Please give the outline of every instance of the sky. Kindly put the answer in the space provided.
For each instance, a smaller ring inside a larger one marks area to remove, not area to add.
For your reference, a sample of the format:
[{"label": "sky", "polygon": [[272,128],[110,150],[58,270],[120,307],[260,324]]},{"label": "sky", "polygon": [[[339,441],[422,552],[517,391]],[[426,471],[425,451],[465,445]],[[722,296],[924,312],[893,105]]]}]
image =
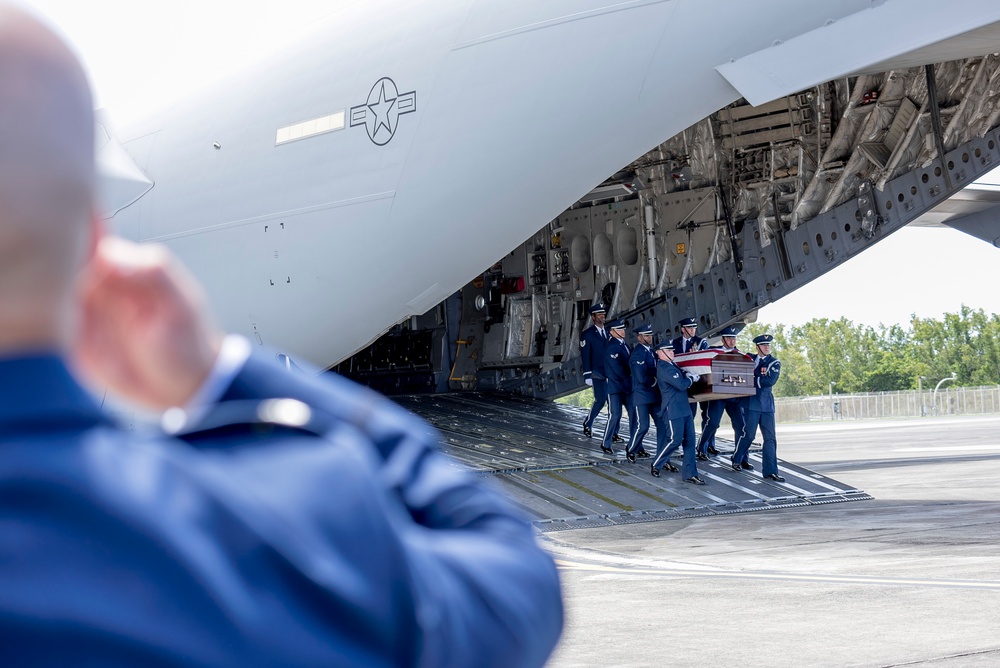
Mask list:
[{"label": "sky", "polygon": [[[173,0],[169,2],[148,2],[133,0],[35,0],[26,3],[51,21],[65,35],[82,58],[96,92],[97,106],[107,108],[113,120],[122,123],[153,111],[186,92],[209,84],[234,63],[263,57],[278,41],[290,38],[317,19],[328,15],[352,0],[242,0],[238,3],[207,0]],[[907,324],[912,314],[935,319],[964,305],[1000,314],[1000,249],[949,228],[908,228],[895,233],[868,250],[787,297],[760,310],[758,323],[797,325],[815,318],[847,318],[860,325]],[[988,178],[1000,184],[1000,173]]]}]

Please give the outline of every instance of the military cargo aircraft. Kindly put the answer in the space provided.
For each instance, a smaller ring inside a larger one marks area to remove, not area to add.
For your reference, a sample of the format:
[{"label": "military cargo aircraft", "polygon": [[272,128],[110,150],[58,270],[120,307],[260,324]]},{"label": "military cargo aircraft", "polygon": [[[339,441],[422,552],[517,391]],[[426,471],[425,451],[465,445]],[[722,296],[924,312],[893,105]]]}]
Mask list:
[{"label": "military cargo aircraft", "polygon": [[[604,0],[393,2],[376,0],[346,6],[271,58],[136,125],[119,128],[102,119],[99,150],[106,214],[113,230],[137,241],[165,243],[203,280],[227,328],[297,359],[337,371],[385,391],[407,393],[494,390],[532,397],[556,397],[583,386],[578,343],[589,305],[599,300],[629,322],[652,321],[659,332],[672,332],[679,317],[697,313],[703,334],[755,318],[756,311],[841,264],[910,222],[948,206],[949,198],[1000,164],[1000,4],[984,0],[843,0],[825,4],[791,0]],[[1000,236],[988,213],[963,222],[992,240]]]}]

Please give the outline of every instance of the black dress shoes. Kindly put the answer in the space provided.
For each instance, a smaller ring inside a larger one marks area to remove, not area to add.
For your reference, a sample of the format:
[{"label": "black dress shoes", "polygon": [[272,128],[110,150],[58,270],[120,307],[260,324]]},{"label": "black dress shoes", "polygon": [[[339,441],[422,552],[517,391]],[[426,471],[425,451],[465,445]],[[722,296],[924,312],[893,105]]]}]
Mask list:
[{"label": "black dress shoes", "polygon": [[784,482],[785,478],[777,474],[771,474],[763,477],[767,479],[778,482]]},{"label": "black dress shoes", "polygon": [[740,464],[736,464],[734,460],[731,464],[731,468],[735,471],[740,472],[742,472],[742,468]]},{"label": "black dress shoes", "polygon": [[654,467],[652,465],[650,471],[650,472],[652,476],[657,478],[660,477],[660,471]]},{"label": "black dress shoes", "polygon": [[626,457],[629,462],[634,463],[636,462],[636,454],[632,453],[626,451]]},{"label": "black dress shoes", "polygon": [[679,470],[676,466],[669,462],[666,462],[663,467],[666,470],[670,472],[676,472]]},{"label": "black dress shoes", "polygon": [[716,455],[721,454],[721,452],[713,446],[709,446],[707,449],[707,453],[710,455]]},{"label": "black dress shoes", "polygon": [[709,457],[705,454],[699,453],[695,456],[698,461],[708,461]]},{"label": "black dress shoes", "polygon": [[613,456],[615,453],[614,449],[612,448],[607,447],[602,444],[600,447],[601,447],[602,452]]},{"label": "black dress shoes", "polygon": [[635,453],[638,458],[650,458],[651,456],[648,452],[643,449],[640,449]]},{"label": "black dress shoes", "polygon": [[689,478],[685,479],[684,482],[693,484],[698,485],[706,485],[705,481],[696,476]]},{"label": "black dress shoes", "polygon": [[583,425],[583,434],[588,438],[592,437],[592,432],[590,426],[589,428],[585,422]]},{"label": "black dress shoes", "polygon": [[740,464],[742,470],[754,470],[753,466],[747,462],[744,462]]},{"label": "black dress shoes", "polygon": [[625,439],[620,436],[616,434],[612,436],[612,442],[615,443],[624,443]]}]

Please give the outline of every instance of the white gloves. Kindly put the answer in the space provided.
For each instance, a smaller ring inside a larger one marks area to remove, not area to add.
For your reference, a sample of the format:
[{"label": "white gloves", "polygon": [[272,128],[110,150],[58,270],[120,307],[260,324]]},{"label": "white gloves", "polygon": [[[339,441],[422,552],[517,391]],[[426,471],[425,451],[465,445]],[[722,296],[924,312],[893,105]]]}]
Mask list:
[{"label": "white gloves", "polygon": [[586,380],[585,378],[585,384],[592,387],[593,385],[593,381],[591,378],[587,378]]},{"label": "white gloves", "polygon": [[693,381],[691,382],[696,382],[700,379],[700,375],[699,374],[687,373],[686,375]]}]

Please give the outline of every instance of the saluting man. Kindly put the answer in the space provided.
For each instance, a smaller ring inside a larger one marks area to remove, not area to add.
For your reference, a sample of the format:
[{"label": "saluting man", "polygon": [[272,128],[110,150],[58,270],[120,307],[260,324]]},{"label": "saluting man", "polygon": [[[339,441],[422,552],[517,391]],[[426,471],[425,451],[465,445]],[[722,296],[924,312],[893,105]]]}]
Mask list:
[{"label": "saluting man", "polygon": [[745,424],[742,436],[739,440],[731,463],[735,470],[751,469],[748,459],[749,448],[755,436],[759,424],[763,438],[762,474],[764,478],[778,482],[784,482],[784,478],[778,474],[776,451],[775,418],[775,405],[772,389],[780,375],[780,362],[771,355],[772,334],[763,334],[754,339],[758,354],[754,356],[755,365],[754,378],[756,395],[746,399]]},{"label": "saluting man", "polygon": [[629,365],[631,350],[628,344],[624,341],[626,326],[623,320],[616,320],[610,324],[611,339],[605,349],[605,370],[607,377],[607,389],[610,414],[601,446],[602,451],[609,454],[615,454],[612,444],[612,437],[618,432],[623,406],[629,409],[631,404],[630,398],[632,386]]},{"label": "saluting man", "polygon": [[657,454],[651,465],[651,475],[659,478],[661,468],[675,473],[678,468],[669,462],[669,458],[678,447],[683,445],[682,479],[686,482],[698,485],[706,484],[698,475],[695,454],[695,437],[694,420],[689,409],[687,391],[701,376],[686,372],[674,363],[674,349],[672,343],[663,343],[657,349],[657,381],[661,396],[660,418],[666,428],[658,430]]},{"label": "saluting man", "polygon": [[656,357],[652,351],[653,325],[643,324],[636,331],[638,343],[633,350],[629,359],[632,381],[632,400],[637,424],[633,428],[626,451],[626,456],[630,462],[635,462],[637,457],[644,458],[651,456],[643,449],[643,440],[648,431],[651,416],[659,434],[663,428],[659,415],[661,397],[657,386],[656,371]]},{"label": "saluting man", "polygon": [[[735,437],[737,441],[743,431],[744,419],[743,411],[745,402],[740,398],[715,400],[708,402],[707,420],[703,425],[701,437],[698,443],[698,459],[705,462],[710,454],[714,455],[720,453],[714,446],[714,437],[720,425],[723,412],[728,414],[732,423]],[[721,351],[728,353],[744,354],[736,348],[737,327],[730,326],[721,331],[722,342]]]},{"label": "saluting man", "polygon": [[605,374],[605,347],[610,338],[610,334],[605,329],[606,308],[599,303],[592,306],[589,311],[593,324],[582,333],[580,341],[584,382],[593,389],[594,401],[590,412],[583,425],[583,432],[588,438],[592,436],[592,426],[595,419],[607,402],[607,382]]}]

